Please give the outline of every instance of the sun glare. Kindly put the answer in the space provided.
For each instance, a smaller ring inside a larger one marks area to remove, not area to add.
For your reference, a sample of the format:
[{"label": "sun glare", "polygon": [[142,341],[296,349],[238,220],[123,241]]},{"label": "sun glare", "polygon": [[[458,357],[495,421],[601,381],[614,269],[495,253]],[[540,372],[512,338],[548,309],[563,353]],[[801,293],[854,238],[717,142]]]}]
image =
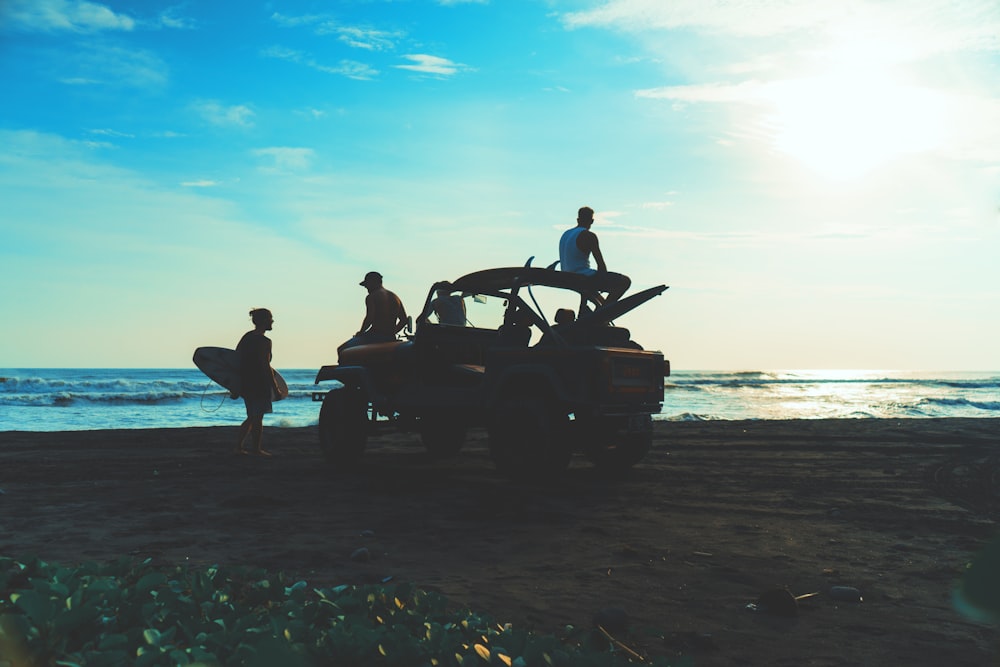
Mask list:
[{"label": "sun glare", "polygon": [[902,156],[934,149],[943,143],[946,125],[943,99],[930,91],[907,83],[893,73],[899,53],[882,42],[842,44],[840,49],[827,50],[824,70],[812,76],[772,83],[766,87],[765,98],[774,111],[769,121],[776,148],[829,178],[848,179],[859,177],[878,167]]}]

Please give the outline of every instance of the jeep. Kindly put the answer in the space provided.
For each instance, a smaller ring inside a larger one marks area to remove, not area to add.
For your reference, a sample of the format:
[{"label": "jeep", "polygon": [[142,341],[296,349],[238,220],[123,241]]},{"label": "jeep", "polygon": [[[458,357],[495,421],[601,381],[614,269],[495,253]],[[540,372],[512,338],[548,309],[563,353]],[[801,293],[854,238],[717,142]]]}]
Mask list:
[{"label": "jeep", "polygon": [[517,478],[544,477],[565,470],[575,450],[585,454],[597,467],[620,471],[640,462],[652,444],[652,415],[660,413],[670,365],[661,352],[644,350],[624,327],[614,326],[614,320],[666,291],[666,285],[656,286],[606,304],[588,276],[529,266],[484,270],[432,285],[413,331],[400,340],[341,349],[337,364],[320,368],[314,383],[338,381],[328,392],[314,392],[313,399],[322,402],[319,418],[319,441],[325,460],[341,469],[358,462],[369,437],[389,428],[418,433],[426,452],[434,458],[458,454],[470,427],[486,427],[490,455],[500,473]]}]

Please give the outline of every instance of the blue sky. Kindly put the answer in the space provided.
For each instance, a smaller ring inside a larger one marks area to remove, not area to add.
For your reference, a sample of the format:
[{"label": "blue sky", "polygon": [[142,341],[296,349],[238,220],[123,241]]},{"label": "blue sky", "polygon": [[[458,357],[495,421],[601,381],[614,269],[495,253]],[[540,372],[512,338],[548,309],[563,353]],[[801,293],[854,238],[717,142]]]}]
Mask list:
[{"label": "blue sky", "polygon": [[574,224],[577,207],[590,204],[609,268],[630,274],[636,289],[663,283],[672,289],[621,321],[645,347],[662,349],[678,369],[862,368],[1000,370],[1000,6],[993,0],[890,0],[711,2],[698,0],[254,2],[83,2],[75,0],[0,0],[0,261],[2,265],[0,367],[184,367],[196,345],[232,346],[249,326],[247,311],[255,305],[273,309],[276,368],[310,368],[335,361],[335,346],[355,332],[363,317],[363,273],[378,269],[412,312],[418,312],[430,283],[482,268],[554,261],[560,231]]}]

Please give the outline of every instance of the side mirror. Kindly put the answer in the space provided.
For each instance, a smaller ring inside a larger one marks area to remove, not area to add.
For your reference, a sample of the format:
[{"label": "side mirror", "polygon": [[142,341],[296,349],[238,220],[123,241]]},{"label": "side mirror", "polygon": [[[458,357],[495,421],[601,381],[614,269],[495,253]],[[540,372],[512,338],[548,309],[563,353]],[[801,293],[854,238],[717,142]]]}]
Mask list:
[{"label": "side mirror", "polygon": [[405,333],[409,335],[413,333],[413,318],[411,314],[407,318],[407,323],[404,329]]}]

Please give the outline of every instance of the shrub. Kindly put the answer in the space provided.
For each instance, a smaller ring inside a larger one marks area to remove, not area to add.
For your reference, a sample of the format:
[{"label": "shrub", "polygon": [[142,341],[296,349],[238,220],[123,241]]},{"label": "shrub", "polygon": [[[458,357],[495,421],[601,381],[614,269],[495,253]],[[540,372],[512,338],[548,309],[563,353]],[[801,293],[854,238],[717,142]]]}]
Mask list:
[{"label": "shrub", "polygon": [[[550,667],[609,667],[629,664],[629,658],[643,660],[627,649],[617,650],[614,644],[589,642],[590,632],[571,631],[566,639],[529,632],[467,610],[452,610],[445,597],[404,584],[320,588],[258,569],[212,566],[206,568],[156,567],[148,560],[64,567],[33,559],[20,561],[0,556],[0,667],[73,666],[99,667],[132,664],[138,667],[188,665],[223,666],[237,665],[305,667],[315,665],[361,666]],[[661,658],[646,664],[666,665]]]}]

